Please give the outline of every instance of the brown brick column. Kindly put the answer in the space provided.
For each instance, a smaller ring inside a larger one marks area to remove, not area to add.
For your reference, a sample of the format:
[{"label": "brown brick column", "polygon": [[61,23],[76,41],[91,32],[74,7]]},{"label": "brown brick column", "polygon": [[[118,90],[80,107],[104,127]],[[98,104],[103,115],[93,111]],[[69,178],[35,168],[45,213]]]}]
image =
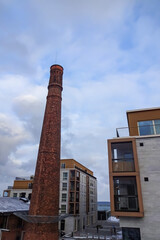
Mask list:
[{"label": "brown brick column", "polygon": [[[48,93],[45,113],[40,142],[34,182],[29,214],[30,215],[53,216],[59,216],[59,192],[60,170],[60,151],[61,129],[61,102],[62,82],[63,68],[59,65],[52,65],[50,69],[50,77],[48,89]],[[37,224],[31,223],[26,224],[26,231],[24,235],[24,240],[58,240],[58,223],[44,224],[41,223]]]}]

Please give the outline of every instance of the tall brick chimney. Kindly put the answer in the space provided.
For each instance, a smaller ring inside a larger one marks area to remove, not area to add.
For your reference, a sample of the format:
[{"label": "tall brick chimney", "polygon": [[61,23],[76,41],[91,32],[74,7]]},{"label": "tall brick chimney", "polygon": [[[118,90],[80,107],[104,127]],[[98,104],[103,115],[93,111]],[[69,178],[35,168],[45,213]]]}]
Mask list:
[{"label": "tall brick chimney", "polygon": [[26,226],[26,231],[24,235],[24,240],[59,240],[58,227],[58,222],[44,222],[48,219],[52,219],[52,216],[55,217],[59,215],[59,196],[60,162],[60,153],[61,131],[61,103],[62,81],[63,70],[62,66],[58,65],[52,65],[50,68],[50,77],[48,89],[48,93],[46,106],[42,130],[40,142],[38,155],[32,194],[30,207],[29,214],[31,220]]}]

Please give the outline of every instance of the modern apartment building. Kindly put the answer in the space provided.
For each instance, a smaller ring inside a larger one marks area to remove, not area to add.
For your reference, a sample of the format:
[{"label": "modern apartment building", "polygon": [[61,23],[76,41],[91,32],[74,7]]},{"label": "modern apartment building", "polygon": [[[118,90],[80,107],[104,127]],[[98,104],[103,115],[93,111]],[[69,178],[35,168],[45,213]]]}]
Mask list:
[{"label": "modern apartment building", "polygon": [[[62,220],[59,224],[59,229],[67,233],[73,232],[77,230],[82,230],[88,225],[96,223],[97,219],[97,182],[96,177],[93,176],[93,172],[75,160],[73,159],[61,159],[60,180],[60,202],[59,207],[60,215],[68,214],[67,218]],[[30,179],[24,178],[15,178],[13,186],[3,192],[3,196],[14,197],[21,197],[30,199],[31,197],[33,182],[34,180],[32,175]]]},{"label": "modern apartment building", "polygon": [[61,214],[69,214],[69,217],[61,221],[60,225],[60,229],[66,233],[73,232],[77,230],[82,230],[88,225],[96,223],[97,219],[97,179],[93,176],[93,172],[78,162],[73,159],[63,159],[61,161],[60,196],[60,210]]},{"label": "modern apartment building", "polygon": [[31,198],[33,184],[33,180],[34,176],[32,176],[28,178],[23,178],[17,177],[15,178],[13,186],[8,186],[8,189],[3,191],[3,197],[13,197],[26,198],[30,200]]},{"label": "modern apartment building", "polygon": [[109,173],[110,181],[110,191],[111,211],[111,215],[120,218],[120,226],[122,227],[123,237],[124,240],[136,239],[137,240],[151,240],[149,239],[160,240],[160,234],[160,189],[159,185],[160,179],[160,108],[150,108],[152,109],[147,109],[127,111],[127,113],[129,136],[122,136],[122,130],[126,133],[125,128],[117,129],[117,138],[109,139],[108,144]]}]

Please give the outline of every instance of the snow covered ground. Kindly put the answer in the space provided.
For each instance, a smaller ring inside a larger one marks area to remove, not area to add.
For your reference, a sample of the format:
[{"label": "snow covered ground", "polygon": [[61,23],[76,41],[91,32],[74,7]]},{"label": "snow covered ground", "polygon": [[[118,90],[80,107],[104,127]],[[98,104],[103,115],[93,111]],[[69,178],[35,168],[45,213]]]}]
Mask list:
[{"label": "snow covered ground", "polygon": [[117,217],[112,216],[110,217],[109,217],[107,221],[112,222],[119,222],[119,219],[115,218]]}]

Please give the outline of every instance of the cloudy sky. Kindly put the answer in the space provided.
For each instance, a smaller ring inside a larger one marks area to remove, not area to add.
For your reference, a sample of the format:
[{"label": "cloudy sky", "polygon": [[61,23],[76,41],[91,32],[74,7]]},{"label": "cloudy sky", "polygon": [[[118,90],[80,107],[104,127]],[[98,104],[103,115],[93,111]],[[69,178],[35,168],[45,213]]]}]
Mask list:
[{"label": "cloudy sky", "polygon": [[126,115],[126,110],[154,107],[160,107],[160,0],[154,0],[128,0],[51,0],[0,0],[0,194],[8,185],[12,185],[15,176],[29,176],[34,173],[40,135],[45,105],[49,75],[49,67],[56,62],[64,67],[64,82],[62,116],[62,145],[61,158],[73,158],[92,169],[98,181],[98,200],[109,200],[109,189],[106,139],[115,137],[115,128],[127,126]]}]

